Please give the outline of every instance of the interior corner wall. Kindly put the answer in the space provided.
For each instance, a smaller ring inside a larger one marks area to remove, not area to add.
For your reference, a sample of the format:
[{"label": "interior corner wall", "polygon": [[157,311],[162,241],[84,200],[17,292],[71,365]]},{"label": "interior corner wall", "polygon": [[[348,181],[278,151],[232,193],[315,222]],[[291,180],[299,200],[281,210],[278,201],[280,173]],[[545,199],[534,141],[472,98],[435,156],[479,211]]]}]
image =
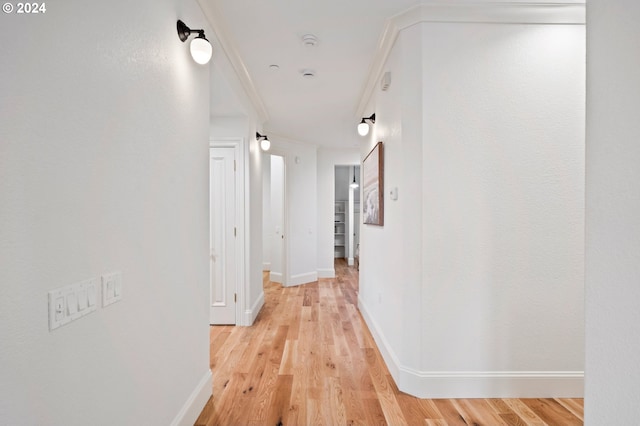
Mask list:
[{"label": "interior corner wall", "polygon": [[[193,62],[187,46],[176,38],[175,21],[206,23],[195,1],[158,0],[153,3],[118,0],[88,5],[81,0],[70,0],[47,5],[46,13],[35,16],[3,15],[0,36],[11,43],[0,43],[0,155],[0,334],[0,423],[28,425],[163,425],[194,422],[211,393],[208,320],[208,69]],[[50,332],[48,328],[48,291],[117,270],[123,273],[123,300],[104,308],[99,303],[97,311]]]},{"label": "interior corner wall", "polygon": [[640,37],[640,3],[620,0],[589,0],[587,20],[587,109],[586,208],[586,354],[585,425],[620,424],[635,424],[640,414],[640,370],[637,357],[640,352],[640,311],[638,303],[640,299],[640,221],[640,167],[640,123],[637,118],[639,108],[640,79],[637,71],[640,66],[640,55],[637,48],[637,41]]},{"label": "interior corner wall", "polygon": [[[583,382],[584,330],[583,326],[584,254],[584,96],[585,67],[584,26],[451,23],[424,23],[402,30],[385,66],[394,76],[388,92],[378,92],[375,97],[376,131],[363,155],[380,139],[385,143],[385,227],[364,225],[361,233],[360,306],[400,389],[419,397],[442,398],[473,397],[582,396]],[[400,199],[391,202],[387,191],[397,186]],[[417,105],[414,92],[422,96]]]},{"label": "interior corner wall", "polygon": [[317,272],[319,278],[335,278],[334,261],[334,209],[335,191],[334,182],[336,165],[355,164],[360,164],[360,154],[358,148],[346,149],[319,148],[317,152],[317,205],[318,209],[317,222]]}]

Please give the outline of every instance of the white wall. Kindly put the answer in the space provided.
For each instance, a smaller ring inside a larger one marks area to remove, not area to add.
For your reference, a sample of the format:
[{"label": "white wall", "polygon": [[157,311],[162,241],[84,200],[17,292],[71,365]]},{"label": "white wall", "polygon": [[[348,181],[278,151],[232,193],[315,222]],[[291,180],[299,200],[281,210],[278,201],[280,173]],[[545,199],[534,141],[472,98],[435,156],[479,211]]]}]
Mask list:
[{"label": "white wall", "polygon": [[317,270],[317,152],[317,146],[297,142],[274,135],[270,135],[272,146],[270,152],[275,155],[282,155],[285,159],[285,168],[286,180],[285,184],[287,228],[285,234],[287,257],[285,284],[289,286],[297,285],[315,281],[318,277]]},{"label": "white wall", "polygon": [[284,251],[284,244],[283,235],[285,235],[285,195],[284,190],[285,180],[284,158],[276,155],[270,155],[270,191],[269,195],[270,199],[269,203],[270,207],[269,215],[270,219],[267,232],[271,245],[269,250],[271,254],[271,265],[270,280],[274,282],[284,283],[285,274]]},{"label": "white wall", "polygon": [[271,167],[270,154],[266,151],[263,155],[263,174],[262,178],[263,192],[263,209],[262,207],[263,221],[263,271],[270,271],[272,261],[271,246],[273,243],[272,231],[271,202]]},{"label": "white wall", "polygon": [[[87,6],[83,1],[71,0],[50,5],[42,16],[3,15],[0,28],[1,42],[0,93],[0,326],[0,422],[4,424],[95,425],[169,424],[176,419],[191,424],[211,393],[208,346],[208,110],[208,67],[196,65],[176,35],[175,22],[179,17],[192,26],[207,28],[203,15],[193,1],[158,0],[152,4],[119,0]],[[123,300],[54,331],[48,331],[47,292],[53,289],[114,270],[123,271]],[[195,400],[188,404],[193,391]]]},{"label": "white wall", "polygon": [[246,216],[245,220],[247,232],[245,239],[248,255],[246,267],[246,275],[249,281],[249,293],[245,300],[245,321],[243,325],[252,325],[264,304],[264,297],[262,273],[262,263],[263,259],[262,246],[262,203],[262,169],[265,158],[258,142],[255,138],[256,126],[252,122],[249,127],[248,164],[248,175],[247,179],[249,183]]},{"label": "white wall", "polygon": [[[390,91],[377,93],[375,100],[376,128],[362,154],[366,155],[376,141],[385,141],[385,227],[362,226],[360,304],[401,390],[424,397],[579,396],[582,392],[583,349],[584,139],[584,27],[579,25],[514,25],[423,23],[402,31],[385,67],[394,76]],[[400,200],[391,202],[387,192],[397,185]]]},{"label": "white wall", "polygon": [[344,165],[339,165],[335,167],[335,200],[347,201],[349,197],[349,192],[350,174],[351,167]]},{"label": "white wall", "polygon": [[640,107],[640,79],[637,71],[640,66],[640,55],[637,48],[637,41],[640,37],[640,6],[637,2],[618,0],[589,0],[587,30],[587,120],[586,199],[586,344],[585,425],[617,424],[635,424],[640,414],[640,369],[637,364],[640,351],[640,311],[637,304],[640,299],[640,267],[638,261],[640,253],[640,200],[638,196],[640,192],[640,125],[636,114]]},{"label": "white wall", "polygon": [[336,165],[353,164],[360,164],[360,155],[358,149],[335,149],[319,148],[317,154],[317,207],[318,211],[317,218],[317,257],[316,264],[319,278],[330,278],[335,277],[334,262],[334,211],[335,189],[334,182]]}]

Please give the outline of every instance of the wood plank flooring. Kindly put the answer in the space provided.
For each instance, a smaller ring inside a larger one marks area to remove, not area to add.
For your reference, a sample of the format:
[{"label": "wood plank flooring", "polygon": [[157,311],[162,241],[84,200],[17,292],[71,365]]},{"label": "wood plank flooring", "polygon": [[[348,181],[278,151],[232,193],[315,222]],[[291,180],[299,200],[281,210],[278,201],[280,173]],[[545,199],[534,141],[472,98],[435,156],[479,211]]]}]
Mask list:
[{"label": "wood plank flooring", "polygon": [[211,326],[211,368],[213,372],[213,397],[209,400],[197,421],[195,426],[230,425],[364,425],[489,426],[500,425],[563,426],[583,424],[583,399],[474,399],[428,400],[415,398],[398,391],[357,308],[358,275],[356,270],[342,261],[336,264],[337,277],[301,286],[286,288],[270,282],[265,274],[265,305],[252,327]]}]

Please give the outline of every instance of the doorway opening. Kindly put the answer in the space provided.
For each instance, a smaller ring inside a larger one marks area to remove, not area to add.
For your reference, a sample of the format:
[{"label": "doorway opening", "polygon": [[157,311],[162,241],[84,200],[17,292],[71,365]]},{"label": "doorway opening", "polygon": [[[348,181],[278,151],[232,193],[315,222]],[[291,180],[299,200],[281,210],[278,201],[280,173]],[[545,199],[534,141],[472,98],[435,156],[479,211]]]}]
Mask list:
[{"label": "doorway opening", "polygon": [[334,216],[334,259],[345,259],[348,266],[358,266],[359,262],[360,227],[360,165],[355,164],[353,165],[335,165]]}]

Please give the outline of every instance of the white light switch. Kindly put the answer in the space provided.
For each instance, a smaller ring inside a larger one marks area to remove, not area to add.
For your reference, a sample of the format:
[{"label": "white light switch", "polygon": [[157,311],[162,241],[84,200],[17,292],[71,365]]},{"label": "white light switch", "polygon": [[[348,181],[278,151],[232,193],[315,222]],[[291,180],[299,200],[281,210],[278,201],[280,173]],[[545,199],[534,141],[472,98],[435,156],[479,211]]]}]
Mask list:
[{"label": "white light switch", "polygon": [[88,307],[95,307],[96,303],[96,299],[97,287],[95,280],[92,280],[87,286],[87,299]]},{"label": "white light switch", "polygon": [[62,321],[64,318],[65,313],[64,310],[64,298],[62,297],[57,297],[55,298],[54,307],[54,316],[56,321]]},{"label": "white light switch", "polygon": [[83,288],[78,291],[77,295],[78,303],[78,311],[82,311],[88,307],[87,293],[87,289]]},{"label": "white light switch", "polygon": [[72,316],[76,314],[78,310],[78,306],[77,302],[76,293],[72,292],[69,292],[66,297],[67,305],[67,312],[69,316]]}]

